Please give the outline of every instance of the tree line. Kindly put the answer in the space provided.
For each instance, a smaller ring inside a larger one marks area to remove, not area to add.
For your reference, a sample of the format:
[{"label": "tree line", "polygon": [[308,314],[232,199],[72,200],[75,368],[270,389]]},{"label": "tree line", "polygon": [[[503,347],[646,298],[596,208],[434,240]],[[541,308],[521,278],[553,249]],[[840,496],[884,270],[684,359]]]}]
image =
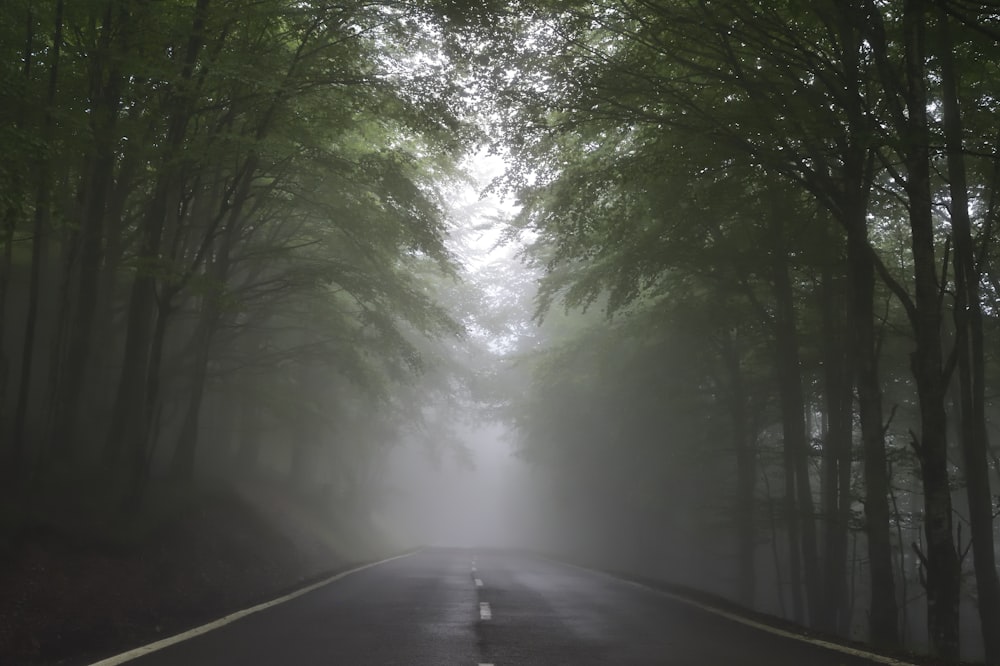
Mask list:
[{"label": "tree line", "polygon": [[909,642],[918,605],[932,653],[955,659],[970,611],[976,615],[988,663],[1000,663],[1000,597],[994,523],[997,462],[990,440],[997,370],[998,44],[1000,17],[990,3],[961,0],[799,1],[610,0],[510,3],[241,0],[14,0],[0,19],[0,146],[0,423],[3,475],[28,494],[73,487],[75,500],[104,493],[121,507],[138,506],[156,474],[184,485],[203,467],[280,470],[292,483],[359,504],[374,486],[379,450],[419,423],[427,439],[444,441],[455,411],[425,408],[429,395],[443,403],[472,384],[459,341],[466,323],[501,332],[503,350],[524,330],[506,320],[521,304],[479,322],[449,305],[478,298],[451,286],[460,266],[447,246],[448,188],[460,159],[487,131],[511,166],[502,187],[517,192],[521,206],[510,233],[530,240],[525,256],[543,271],[535,310],[542,332],[521,340],[528,376],[506,377],[516,394],[507,410],[522,435],[524,455],[553,472],[553,490],[578,510],[574,520],[643,560],[721,553],[735,598],[748,606],[776,604],[791,620],[843,635],[862,617],[868,641],[889,649]]},{"label": "tree line", "polygon": [[5,484],[43,495],[56,488],[75,488],[70,502],[104,494],[121,506],[139,506],[153,474],[187,484],[200,468],[280,471],[297,487],[326,488],[344,502],[358,501],[369,489],[374,462],[401,429],[421,421],[420,403],[430,394],[454,395],[456,380],[438,364],[464,325],[434,297],[436,290],[456,277],[457,263],[447,247],[447,189],[477,131],[467,119],[453,64],[445,58],[419,57],[440,40],[443,14],[431,3],[288,2],[284,0],[50,1],[15,0],[0,18],[0,142],[6,155],[0,167],[0,410]]},{"label": "tree line", "polygon": [[[977,615],[987,663],[1000,663],[1000,583],[996,568],[996,454],[989,440],[996,412],[998,279],[996,225],[1000,172],[996,127],[1000,17],[989,3],[932,0],[805,2],[605,1],[526,5],[506,19],[520,42],[499,68],[520,67],[522,74],[497,89],[494,121],[507,142],[513,168],[506,184],[521,196],[515,231],[533,240],[527,257],[544,271],[535,316],[559,319],[550,352],[533,354],[535,389],[511,407],[526,451],[577,484],[572,492],[608,509],[604,530],[624,515],[638,516],[636,525],[670,539],[668,514],[680,497],[698,497],[702,521],[724,521],[736,599],[752,607],[761,597],[761,552],[773,551],[778,602],[790,619],[834,633],[848,633],[852,617],[867,617],[865,638],[888,649],[904,644],[919,598],[931,653],[957,659],[965,610]],[[556,308],[601,311],[607,319],[549,315]]]}]

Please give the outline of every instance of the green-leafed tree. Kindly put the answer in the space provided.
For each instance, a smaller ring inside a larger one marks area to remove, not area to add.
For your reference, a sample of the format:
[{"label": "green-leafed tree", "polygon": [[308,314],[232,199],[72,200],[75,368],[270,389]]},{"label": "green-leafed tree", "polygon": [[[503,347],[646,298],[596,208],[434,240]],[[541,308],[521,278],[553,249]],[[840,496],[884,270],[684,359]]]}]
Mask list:
[{"label": "green-leafed tree", "polygon": [[[458,268],[446,247],[447,208],[443,193],[476,133],[463,116],[467,103],[453,62],[433,49],[448,28],[445,6],[328,3],[173,1],[153,7],[114,0],[76,3],[17,3],[1,22],[8,57],[4,72],[5,145],[31,168],[4,168],[3,247],[0,293],[3,359],[22,358],[22,363],[3,364],[2,416],[9,467],[43,484],[101,461],[112,482],[135,500],[165,459],[175,479],[191,479],[204,437],[203,403],[220,405],[221,377],[240,378],[239,368],[255,368],[245,412],[253,413],[266,398],[269,373],[293,394],[315,387],[325,375],[380,404],[393,404],[408,384],[447,354],[425,339],[455,336],[462,329],[434,297],[442,280],[453,280]],[[306,400],[303,422],[321,429],[322,401]],[[226,418],[207,417],[215,431]],[[286,424],[295,410],[283,409]]]},{"label": "green-leafed tree", "polygon": [[[878,372],[881,344],[876,275],[898,299],[916,347],[911,384],[920,398],[920,427],[914,441],[920,464],[925,544],[919,553],[927,572],[928,630],[935,654],[957,656],[960,571],[954,540],[945,423],[945,388],[960,355],[974,359],[976,307],[970,309],[966,284],[983,282],[984,262],[970,259],[968,247],[990,248],[993,184],[988,176],[963,186],[960,157],[980,156],[980,170],[994,159],[993,133],[962,130],[958,96],[972,119],[991,113],[991,77],[962,76],[992,51],[993,15],[977,3],[732,3],[722,6],[683,2],[611,2],[540,5],[514,62],[530,71],[506,87],[498,99],[518,112],[495,114],[514,154],[512,182],[555,248],[548,282],[564,292],[571,307],[605,290],[613,309],[640,275],[658,275],[675,259],[656,254],[658,225],[650,238],[646,201],[663,191],[676,216],[697,230],[703,222],[683,208],[705,181],[743,166],[750,200],[738,199],[751,213],[738,226],[756,225],[762,213],[772,231],[766,253],[796,257],[802,250],[789,244],[790,220],[817,219],[815,235],[831,241],[826,260],[814,265],[816,283],[834,284],[830,266],[845,256],[847,292],[826,307],[848,313],[847,345],[827,339],[827,365],[842,357],[853,370],[864,455],[866,526],[872,588],[869,638],[878,644],[898,643],[898,599],[895,589],[883,404],[885,385]],[[842,378],[828,375],[828,404],[839,425],[828,433],[825,484],[843,486],[851,480],[846,455],[851,419]],[[781,260],[772,261],[770,279],[775,288],[773,342],[788,355],[797,315],[791,313]],[[978,415],[971,361],[959,373],[964,395],[971,470],[985,470],[971,425]],[[840,584],[833,577],[822,594],[815,579],[806,583],[812,622],[831,627],[832,616],[822,617]],[[976,566],[984,627],[989,626],[995,562],[983,551]],[[985,518],[987,479],[981,475],[969,484],[969,503]],[[955,354],[943,358],[945,312],[958,312]],[[670,148],[693,137],[712,147],[700,161]],[[774,359],[788,387],[798,362],[790,355]],[[950,226],[931,211],[947,197],[952,203]],[[690,250],[690,240],[671,226],[674,253]],[[952,279],[942,267],[952,256],[966,276]],[[785,202],[811,197],[805,217]],[[909,247],[899,255],[896,231],[903,231]],[[981,517],[980,548],[987,548],[986,523]],[[976,211],[976,222],[964,223],[961,210]],[[934,145],[949,145],[948,155],[937,156]],[[641,169],[629,169],[627,163],[645,158]],[[961,66],[938,54],[956,53]],[[949,169],[949,184],[934,174]],[[957,305],[942,297],[955,289]],[[800,492],[801,511],[812,499]],[[834,251],[846,235],[846,249]],[[838,507],[841,525],[848,514]]]}]

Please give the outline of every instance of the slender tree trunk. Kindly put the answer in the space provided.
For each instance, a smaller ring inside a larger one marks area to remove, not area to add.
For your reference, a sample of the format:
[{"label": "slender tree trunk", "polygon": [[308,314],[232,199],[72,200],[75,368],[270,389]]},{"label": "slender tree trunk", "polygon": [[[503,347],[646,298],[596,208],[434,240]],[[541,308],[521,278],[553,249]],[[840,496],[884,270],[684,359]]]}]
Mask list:
[{"label": "slender tree trunk", "polygon": [[[135,277],[129,298],[126,338],[122,369],[115,400],[109,437],[104,450],[105,464],[115,466],[126,446],[133,446],[145,450],[144,438],[147,397],[146,393],[152,342],[155,326],[156,297],[156,282],[152,275],[140,273]],[[153,262],[158,256],[163,226],[170,196],[163,176],[144,222],[145,234],[141,256]]]},{"label": "slender tree trunk", "polygon": [[858,202],[848,224],[848,257],[851,293],[850,297],[856,383],[864,462],[864,475],[866,494],[864,503],[866,536],[871,582],[871,605],[869,613],[870,641],[881,648],[898,646],[898,608],[894,583],[890,532],[889,481],[885,446],[881,384],[878,373],[878,350],[874,306],[875,273],[868,238],[865,206]]},{"label": "slender tree trunk", "polygon": [[903,14],[907,118],[901,129],[903,160],[907,173],[905,189],[908,198],[915,291],[913,319],[917,347],[910,358],[919,398],[921,430],[920,442],[913,442],[919,454],[924,494],[924,522],[926,538],[928,629],[934,655],[948,659],[958,659],[960,652],[959,637],[960,566],[953,538],[951,488],[948,475],[946,415],[944,406],[946,382],[943,369],[940,300],[935,253],[935,234],[932,211],[925,69],[925,39],[927,12],[924,0],[905,0]]},{"label": "slender tree trunk", "polygon": [[[889,477],[886,457],[882,389],[878,371],[879,351],[874,302],[875,294],[875,271],[873,251],[868,234],[868,203],[873,180],[873,136],[877,133],[876,124],[861,101],[868,95],[861,82],[872,75],[861,68],[861,54],[883,44],[873,32],[875,6],[868,0],[844,0],[838,4],[838,27],[847,88],[843,97],[850,139],[843,154],[841,173],[843,188],[834,197],[832,212],[847,233],[847,251],[850,355],[853,361],[862,444],[865,492],[865,528],[871,584],[871,601],[868,615],[870,641],[876,646],[891,649],[899,646],[898,609],[893,573],[893,552],[890,535]],[[853,611],[855,558],[852,558],[851,603],[848,618]],[[844,484],[849,484],[849,468],[841,471],[848,476]],[[852,548],[858,548],[856,536]]]},{"label": "slender tree trunk", "polygon": [[733,446],[737,457],[737,491],[735,495],[739,562],[738,585],[740,603],[749,608],[754,608],[756,597],[756,523],[755,496],[757,469],[755,448],[753,443],[754,437],[747,414],[748,397],[740,361],[740,354],[731,335],[726,335],[723,340],[722,353],[729,381],[728,409],[731,421]]},{"label": "slender tree trunk", "polygon": [[775,569],[774,573],[775,589],[781,615],[784,619],[789,617],[785,599],[782,577],[783,569],[781,562],[779,542],[779,532],[776,517],[776,512],[768,474],[766,469],[761,469],[761,478],[764,488],[768,519],[771,532],[771,544],[772,558]]},{"label": "slender tree trunk", "polygon": [[201,409],[207,375],[208,364],[210,356],[212,338],[218,324],[219,310],[214,295],[208,295],[202,309],[202,313],[195,332],[194,356],[190,388],[188,395],[188,404],[178,437],[171,465],[171,474],[175,480],[190,481],[194,475]]},{"label": "slender tree trunk", "polygon": [[[897,543],[904,544],[905,540],[903,534],[903,519],[895,492],[890,484],[889,493],[891,503],[893,520],[895,524]],[[908,587],[906,565],[906,552],[902,547],[898,555],[900,579],[900,591],[902,600],[908,599]],[[904,604],[901,610],[900,624],[901,628],[900,637],[900,645],[905,646],[907,641],[908,613],[907,606]],[[890,478],[894,475],[890,464],[889,472]]]},{"label": "slender tree trunk", "polygon": [[[81,290],[86,289],[88,294],[97,293],[93,304],[93,315],[89,320],[81,319],[76,322],[77,327],[90,325],[88,343],[90,350],[85,363],[75,366],[79,383],[81,375],[87,384],[107,388],[115,386],[114,360],[118,347],[116,342],[121,330],[115,324],[116,287],[124,251],[125,208],[128,195],[134,186],[134,179],[138,161],[136,146],[129,150],[121,161],[117,176],[108,196],[104,215],[103,244],[96,284],[80,285]],[[78,431],[86,430],[90,444],[106,441],[106,419],[84,421],[86,414],[103,414],[110,408],[108,390],[99,391],[76,393],[77,398],[69,405],[69,420],[67,425]],[[96,339],[100,344],[91,344]]]},{"label": "slender tree trunk", "polygon": [[997,575],[994,544],[992,494],[990,486],[988,453],[989,445],[985,410],[985,364],[980,278],[972,236],[963,142],[963,131],[958,89],[959,83],[952,52],[953,48],[947,12],[941,10],[938,17],[942,79],[944,126],[947,146],[956,293],[954,316],[956,331],[956,348],[960,395],[960,426],[973,554],[977,585],[979,616],[987,664],[1000,664],[1000,579]]},{"label": "slender tree trunk", "polygon": [[173,310],[172,300],[176,293],[171,289],[158,299],[154,326],[150,342],[148,362],[142,394],[143,401],[135,418],[135,440],[129,444],[130,455],[129,472],[129,489],[126,500],[128,507],[137,508],[144,497],[150,475],[152,460],[152,443],[157,440],[159,433],[154,431],[159,427],[159,418],[153,418],[161,413],[160,395],[162,386],[162,360],[167,331]]},{"label": "slender tree trunk", "polygon": [[842,633],[846,630],[844,614],[847,592],[846,566],[850,504],[850,474],[853,418],[852,366],[846,343],[847,331],[843,323],[847,321],[843,276],[834,276],[832,268],[828,265],[823,268],[822,300],[823,316],[824,377],[827,424],[823,454],[823,492],[825,585],[819,627],[831,632]]},{"label": "slender tree trunk", "polygon": [[[7,303],[13,263],[13,247],[18,218],[22,214],[21,203],[25,195],[25,185],[22,178],[16,175],[13,188],[18,203],[11,203],[4,215],[0,236],[0,242],[3,246],[3,254],[0,260],[0,436],[7,432],[7,391],[10,366],[5,343],[7,328],[3,323],[7,321]],[[23,53],[22,79],[25,93],[30,89],[33,63],[35,19],[31,3],[26,5],[25,38]],[[27,94],[23,94],[19,102],[15,124],[19,131],[23,130],[27,114]],[[3,454],[10,453],[12,458],[7,471],[16,475],[19,471],[14,464],[13,458],[20,457],[16,452],[17,443],[14,439],[11,451]]]},{"label": "slender tree trunk", "polygon": [[92,100],[91,127],[94,144],[85,179],[83,208],[79,232],[79,267],[76,277],[73,314],[69,328],[70,332],[64,371],[54,396],[53,428],[50,437],[50,449],[54,455],[68,459],[73,458],[81,402],[83,398],[87,365],[93,351],[93,323],[97,298],[107,197],[113,180],[117,139],[114,134],[120,102],[122,75],[115,62],[115,34],[128,34],[128,11],[116,0],[110,0],[103,22],[99,48],[90,71]]},{"label": "slender tree trunk", "polygon": [[75,303],[64,370],[55,401],[55,415],[50,447],[53,453],[68,459],[73,457],[81,401],[83,397],[88,359],[93,352],[93,324],[97,294],[97,277],[100,266],[105,197],[115,167],[112,145],[100,146],[93,162],[80,233],[80,259],[75,288]]},{"label": "slender tree trunk", "polygon": [[228,278],[231,257],[236,241],[237,233],[242,227],[245,206],[250,197],[252,183],[259,161],[257,153],[252,151],[241,171],[231,207],[226,215],[226,222],[221,239],[216,244],[214,261],[209,261],[207,273],[218,290],[217,294],[207,294],[203,302],[202,312],[195,335],[195,352],[193,374],[193,384],[187,412],[181,430],[172,464],[172,475],[179,480],[189,480],[194,473],[201,405],[210,353],[212,339],[218,327],[221,313],[220,300],[223,296]]},{"label": "slender tree trunk", "polygon": [[[850,636],[851,612],[848,599],[849,594],[846,571],[847,561],[847,549],[854,496],[852,490],[853,436],[853,426],[854,416],[853,403],[852,376],[849,371],[846,383],[846,434],[839,450],[838,470],[839,476],[838,524],[841,528],[842,550],[839,556],[843,563],[841,598],[837,620],[837,630],[841,635]],[[852,360],[848,351],[846,357],[848,367],[852,367]]]},{"label": "slender tree trunk", "polygon": [[916,348],[910,359],[920,405],[921,436],[912,441],[920,462],[924,502],[924,526],[926,549],[921,555],[927,574],[926,580],[928,633],[933,655],[946,659],[957,659],[959,655],[959,637],[960,565],[953,539],[951,490],[948,476],[946,416],[944,406],[946,380],[942,357],[940,292],[935,255],[935,233],[931,199],[925,33],[928,16],[926,0],[904,0],[901,17],[903,64],[902,83],[891,61],[882,8],[872,0],[865,0],[868,39],[897,138],[896,144],[905,171],[904,188],[908,200],[915,296],[911,299],[903,289],[894,289],[906,309],[915,334]]},{"label": "slender tree trunk", "polygon": [[[39,303],[41,295],[41,271],[46,259],[46,249],[51,210],[52,156],[45,154],[40,159],[38,169],[38,187],[36,195],[34,216],[28,306],[22,350],[22,360],[13,428],[13,451],[11,467],[18,471],[22,466],[26,448],[26,423],[32,377]],[[58,83],[60,55],[62,45],[64,0],[57,0],[54,21],[52,55],[42,132],[42,143],[46,151],[51,150],[54,125],[53,110],[55,105]]]},{"label": "slender tree trunk", "polygon": [[[13,238],[15,225],[13,213],[4,221],[3,236],[3,254],[0,258],[0,322],[7,322],[7,300],[8,288],[11,272],[13,252]],[[7,398],[7,391],[10,363],[5,347],[6,327],[0,323],[0,433],[6,433],[8,411]],[[11,471],[16,471],[11,467]]]},{"label": "slender tree trunk", "polygon": [[[145,450],[149,414],[145,408],[149,399],[148,388],[157,296],[156,276],[141,270],[135,277],[130,293],[123,367],[116,394],[110,431],[104,453],[105,463],[113,466],[120,458],[125,446],[130,445]],[[162,166],[152,197],[141,222],[142,244],[139,257],[153,264],[160,259],[164,228],[171,210],[176,210],[184,176],[173,162],[183,146],[192,112],[191,91],[182,89],[192,77],[197,59],[203,43],[206,14],[209,0],[198,0],[194,10],[193,23],[183,62],[180,80],[172,94]],[[138,466],[139,452],[132,451],[130,468],[135,472]]]},{"label": "slender tree trunk", "polygon": [[804,573],[806,612],[796,619],[813,624],[820,602],[820,576],[813,503],[809,473],[809,442],[805,424],[805,402],[803,393],[794,307],[794,298],[788,267],[788,256],[782,244],[782,212],[776,207],[773,214],[774,234],[772,252],[772,273],[775,302],[775,346],[778,386],[781,405],[786,473],[786,508],[790,510],[790,551],[793,573],[798,567],[800,561]]}]

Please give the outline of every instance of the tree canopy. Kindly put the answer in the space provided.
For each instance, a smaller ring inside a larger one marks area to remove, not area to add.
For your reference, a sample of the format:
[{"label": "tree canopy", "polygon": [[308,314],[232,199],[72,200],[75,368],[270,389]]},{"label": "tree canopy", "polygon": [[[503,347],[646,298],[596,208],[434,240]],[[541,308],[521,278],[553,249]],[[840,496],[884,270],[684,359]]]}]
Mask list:
[{"label": "tree canopy", "polygon": [[[961,0],[732,0],[607,0],[556,2],[346,2],[267,0],[10,0],[0,24],[0,327],[0,424],[3,471],[16,497],[99,497],[106,511],[136,511],[158,483],[182,488],[204,475],[281,478],[300,496],[365,512],[377,503],[381,465],[391,447],[408,440],[461,457],[460,422],[501,419],[516,433],[519,454],[544,475],[553,533],[613,566],[688,583],[823,632],[866,640],[882,649],[919,648],[949,660],[981,648],[988,663],[1000,663],[1000,582],[996,567],[998,312],[1000,17],[992,3]],[[463,199],[477,178],[473,164],[487,152],[505,166],[485,192],[517,200],[511,211]],[[486,228],[516,256],[485,265],[470,259],[470,238]]]}]

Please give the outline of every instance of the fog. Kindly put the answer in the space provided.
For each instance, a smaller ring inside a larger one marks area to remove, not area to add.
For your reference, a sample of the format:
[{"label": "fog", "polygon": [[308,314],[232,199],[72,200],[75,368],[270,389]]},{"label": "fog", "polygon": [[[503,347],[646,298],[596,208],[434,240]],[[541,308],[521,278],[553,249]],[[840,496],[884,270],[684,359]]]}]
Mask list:
[{"label": "fog", "polygon": [[[423,546],[515,548],[684,589],[832,636],[954,660],[962,654],[1000,663],[1000,578],[997,574],[1000,392],[1000,145],[996,130],[1000,23],[989,3],[853,2],[583,2],[561,12],[559,3],[170,1],[162,13],[143,2],[6,2],[0,25],[0,552],[26,599],[44,580],[34,560],[51,556],[59,572],[118,556],[157,583],[175,571],[196,572],[205,561],[249,574],[224,590],[204,591],[226,575],[189,575],[190,589],[135,591],[122,599],[249,599],[339,567]],[[143,612],[109,608],[107,618]]]},{"label": "fog", "polygon": [[375,516],[377,524],[389,533],[412,544],[473,548],[506,547],[529,547],[538,533],[538,512],[533,500],[536,480],[527,465],[515,456],[509,432],[501,424],[465,428],[459,434],[464,451],[431,458],[419,447],[403,445],[392,452],[386,462],[385,483],[387,494]]}]

